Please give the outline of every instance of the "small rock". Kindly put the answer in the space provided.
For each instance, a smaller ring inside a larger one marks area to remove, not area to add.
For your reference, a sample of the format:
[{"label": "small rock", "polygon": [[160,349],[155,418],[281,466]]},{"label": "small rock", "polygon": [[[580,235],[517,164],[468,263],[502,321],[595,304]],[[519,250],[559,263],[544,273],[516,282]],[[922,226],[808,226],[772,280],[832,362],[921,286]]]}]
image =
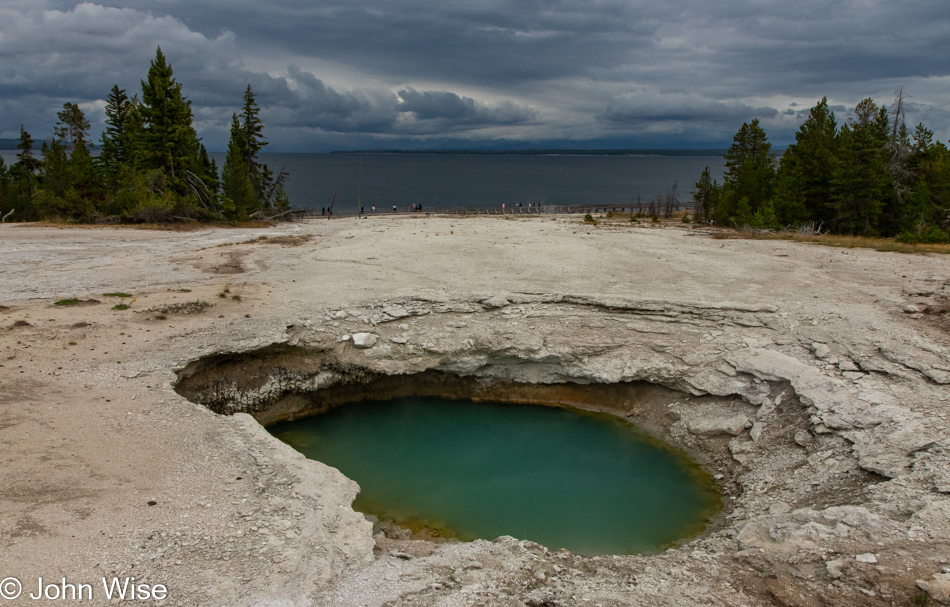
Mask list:
[{"label": "small rock", "polygon": [[758,421],[753,423],[752,427],[750,431],[750,436],[754,442],[758,441],[764,429],[764,424]]},{"label": "small rock", "polygon": [[511,303],[504,296],[496,295],[481,302],[485,308],[503,308]]},{"label": "small rock", "polygon": [[760,407],[756,415],[756,419],[762,420],[772,415],[775,411],[778,403],[773,403],[771,399],[767,398],[764,398]]},{"label": "small rock", "polygon": [[851,359],[842,356],[838,363],[838,367],[840,371],[847,372],[855,372],[860,370]]},{"label": "small rock", "polygon": [[408,343],[409,339],[407,336],[398,336],[396,337],[391,338],[391,342],[398,344],[404,344]]},{"label": "small rock", "polygon": [[785,514],[791,511],[791,506],[784,502],[778,501],[772,504],[771,504],[768,511],[770,515],[780,515]]},{"label": "small rock", "polygon": [[447,327],[454,328],[462,328],[467,327],[467,323],[458,321],[452,321],[450,322],[445,323],[446,328]]},{"label": "small rock", "polygon": [[735,436],[739,434],[744,430],[752,426],[752,422],[744,415],[737,415],[729,417],[703,417],[694,419],[689,422],[688,428],[691,433],[701,436],[711,436],[721,434],[727,434]]},{"label": "small rock", "polygon": [[793,441],[801,447],[809,448],[813,444],[815,440],[813,435],[809,432],[805,430],[800,430],[795,433]]},{"label": "small rock", "polygon": [[411,530],[399,527],[395,525],[389,525],[383,529],[383,533],[386,538],[397,540],[412,540],[412,534]]},{"label": "small rock", "polygon": [[373,346],[377,343],[378,338],[375,334],[369,333],[358,333],[353,335],[353,342],[356,347],[363,348],[369,348]]},{"label": "small rock", "polygon": [[347,317],[347,313],[345,311],[341,310],[334,314],[335,318],[342,319]]},{"label": "small rock", "polygon": [[344,342],[350,340],[350,335],[346,334],[340,337],[340,341]]},{"label": "small rock", "polygon": [[828,574],[831,578],[836,580],[840,580],[843,573],[841,570],[844,568],[845,563],[843,558],[832,560],[825,563],[825,568],[828,572]]},{"label": "small rock", "polygon": [[946,605],[950,605],[950,573],[933,574],[931,581],[917,580],[918,587],[928,593],[932,599],[938,603]]},{"label": "small rock", "polygon": [[410,312],[403,308],[397,307],[387,307],[383,309],[384,313],[391,317],[395,319],[403,318],[409,316],[410,316]]},{"label": "small rock", "polygon": [[413,557],[409,554],[404,552],[394,550],[389,553],[393,557],[405,560],[409,560]]},{"label": "small rock", "polygon": [[875,554],[871,553],[863,553],[855,556],[855,560],[862,563],[877,564],[878,560]]},{"label": "small rock", "polygon": [[903,308],[903,311],[908,314],[915,314],[920,312],[919,308],[915,305],[909,304]]},{"label": "small rock", "polygon": [[815,356],[819,358],[825,358],[829,356],[831,352],[830,348],[827,345],[815,342],[812,346]]}]

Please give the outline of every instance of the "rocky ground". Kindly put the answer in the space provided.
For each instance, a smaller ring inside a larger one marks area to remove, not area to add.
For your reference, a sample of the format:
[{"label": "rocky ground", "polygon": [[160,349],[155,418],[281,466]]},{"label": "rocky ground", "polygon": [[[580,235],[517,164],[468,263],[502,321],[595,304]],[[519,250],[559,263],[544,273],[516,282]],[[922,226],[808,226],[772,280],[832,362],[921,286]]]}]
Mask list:
[{"label": "rocky ground", "polygon": [[[39,581],[96,584],[94,604],[107,604],[100,578],[135,577],[138,583],[166,585],[171,605],[803,605],[950,605],[950,373],[949,258],[759,240],[721,240],[687,226],[585,225],[578,219],[384,217],[308,222],[272,228],[183,231],[0,227],[0,363],[0,577],[20,579],[25,593],[9,604],[61,604],[65,601],[26,600]],[[511,538],[438,545],[374,526],[349,506],[359,488],[334,469],[306,460],[268,434],[259,423],[301,414],[327,404],[286,393],[349,391],[349,384],[434,374],[463,376],[480,395],[598,408],[575,384],[597,384],[610,409],[688,451],[718,475],[728,506],[705,535],[657,555],[583,557]],[[52,305],[64,297],[80,300],[75,306]]]}]

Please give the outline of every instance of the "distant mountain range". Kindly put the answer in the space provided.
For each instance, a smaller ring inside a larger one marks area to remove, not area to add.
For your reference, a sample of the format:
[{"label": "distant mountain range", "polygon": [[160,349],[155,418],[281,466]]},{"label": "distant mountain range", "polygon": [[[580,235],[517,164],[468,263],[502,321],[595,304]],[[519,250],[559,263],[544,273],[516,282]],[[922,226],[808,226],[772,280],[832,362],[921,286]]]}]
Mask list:
[{"label": "distant mountain range", "polygon": [[[19,142],[19,138],[0,138],[0,150],[16,150]],[[34,140],[34,151],[38,154],[41,147],[45,140]]]}]

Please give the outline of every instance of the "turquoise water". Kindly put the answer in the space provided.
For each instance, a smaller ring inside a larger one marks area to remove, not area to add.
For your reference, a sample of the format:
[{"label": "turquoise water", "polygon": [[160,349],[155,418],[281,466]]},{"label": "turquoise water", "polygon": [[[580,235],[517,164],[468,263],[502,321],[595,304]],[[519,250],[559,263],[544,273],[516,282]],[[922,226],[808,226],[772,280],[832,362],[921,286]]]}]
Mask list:
[{"label": "turquoise water", "polygon": [[269,431],[307,456],[335,467],[359,483],[363,492],[354,504],[356,510],[412,527],[424,526],[464,540],[493,539],[504,534],[532,540],[552,549],[564,548],[582,554],[622,554],[657,550],[700,532],[719,509],[720,499],[715,484],[699,466],[615,417],[548,407],[412,398],[347,405],[322,415],[272,426]]}]

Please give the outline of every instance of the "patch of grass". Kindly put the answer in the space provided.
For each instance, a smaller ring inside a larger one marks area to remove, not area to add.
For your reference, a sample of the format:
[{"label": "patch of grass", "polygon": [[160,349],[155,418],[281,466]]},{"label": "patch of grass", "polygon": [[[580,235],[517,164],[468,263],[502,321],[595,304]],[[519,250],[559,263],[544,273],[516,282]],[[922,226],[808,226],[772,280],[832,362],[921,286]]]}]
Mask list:
[{"label": "patch of grass", "polygon": [[219,299],[220,298],[226,298],[227,296],[228,295],[224,292],[222,292],[218,294]]},{"label": "patch of grass", "polygon": [[127,304],[121,303],[116,305],[111,308],[113,310],[127,310],[131,307],[130,304]]},{"label": "patch of grass", "polygon": [[[162,320],[169,315],[187,315],[200,314],[213,305],[208,302],[198,300],[194,300],[196,301],[171,304],[147,309],[143,313],[149,313],[156,314],[156,318]],[[159,316],[165,316],[160,319]]]},{"label": "patch of grass", "polygon": [[231,299],[235,301],[241,301],[241,296],[236,294],[231,296]]},{"label": "patch of grass", "polygon": [[73,341],[68,342],[69,347],[70,346],[74,346],[77,345],[77,342]]},{"label": "patch of grass", "polygon": [[584,217],[584,222],[593,225],[597,225],[597,220],[590,214],[592,213],[587,213]]},{"label": "patch of grass", "polygon": [[922,593],[914,595],[912,599],[912,604],[918,607],[927,607],[931,604],[929,593],[923,591]]},{"label": "patch of grass", "polygon": [[67,298],[56,301],[53,305],[60,306],[74,306],[79,304],[81,301],[76,298]]},{"label": "patch of grass", "polygon": [[789,232],[769,233],[730,231],[715,233],[712,238],[721,239],[747,239],[786,240],[798,242],[807,242],[825,246],[840,248],[865,248],[883,252],[892,252],[910,254],[922,254],[927,253],[950,254],[950,244],[914,244],[898,242],[894,239],[860,236],[830,234],[808,235]]},{"label": "patch of grass", "polygon": [[111,293],[104,293],[103,295],[107,297],[132,298],[132,294],[121,292],[113,292]]},{"label": "patch of grass", "polygon": [[178,290],[181,292],[188,293],[190,293],[192,289],[182,288]]}]

